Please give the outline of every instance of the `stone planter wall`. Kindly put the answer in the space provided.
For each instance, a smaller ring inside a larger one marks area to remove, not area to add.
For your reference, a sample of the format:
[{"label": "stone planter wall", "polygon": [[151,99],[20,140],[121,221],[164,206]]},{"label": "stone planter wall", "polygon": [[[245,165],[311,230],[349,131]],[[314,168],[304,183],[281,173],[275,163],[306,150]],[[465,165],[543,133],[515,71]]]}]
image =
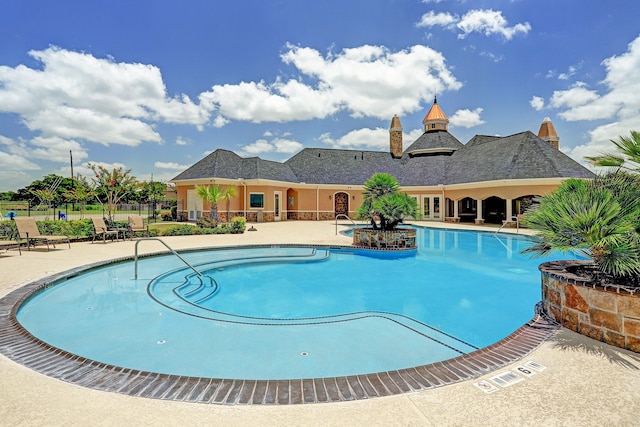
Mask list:
[{"label": "stone planter wall", "polygon": [[402,228],[391,231],[374,230],[373,228],[354,228],[353,239],[353,246],[388,250],[401,249],[409,249],[416,248],[416,230],[411,228]]},{"label": "stone planter wall", "polygon": [[542,275],[542,289],[543,307],[546,314],[565,327],[586,336],[618,347],[640,352],[640,289],[636,292],[598,286],[588,280],[567,271],[565,267],[577,265],[585,261],[556,261],[542,264],[540,268]]}]

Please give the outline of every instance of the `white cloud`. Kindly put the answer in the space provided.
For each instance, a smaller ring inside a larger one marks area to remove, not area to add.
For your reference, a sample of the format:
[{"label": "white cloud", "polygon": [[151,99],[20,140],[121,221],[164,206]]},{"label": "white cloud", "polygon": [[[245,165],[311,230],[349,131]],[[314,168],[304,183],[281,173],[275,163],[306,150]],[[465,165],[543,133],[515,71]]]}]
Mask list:
[{"label": "white cloud", "polygon": [[462,39],[473,33],[479,33],[489,36],[496,34],[503,36],[506,40],[510,40],[519,33],[526,34],[531,30],[531,26],[528,22],[515,24],[514,26],[509,26],[501,11],[495,11],[491,9],[475,9],[469,11],[461,17],[447,13],[435,13],[432,11],[422,16],[417,26],[423,27],[441,26],[450,29],[457,29],[462,32],[457,37]]},{"label": "white cloud", "polygon": [[446,27],[453,28],[456,23],[459,22],[459,16],[448,13],[435,13],[434,11],[430,11],[423,15],[420,21],[416,25],[419,27],[424,27],[441,26]]},{"label": "white cloud", "polygon": [[[582,120],[590,120],[604,118],[603,113],[609,117],[615,112],[605,106],[593,103],[601,97],[597,92],[586,88],[586,85],[582,82],[576,82],[570,89],[561,91],[554,91],[552,96],[549,101],[550,108],[568,108],[570,109],[559,114],[559,116],[569,121]],[[596,112],[596,110],[602,110],[603,106],[606,111]]]},{"label": "white cloud", "polygon": [[457,36],[462,39],[473,32],[483,33],[487,36],[495,34],[500,34],[507,40],[509,40],[519,33],[527,34],[531,29],[530,23],[519,23],[511,27],[507,27],[507,20],[502,16],[502,12],[490,10],[472,10],[463,16],[456,26],[464,33]]},{"label": "white cloud", "polygon": [[177,137],[176,140],[176,145],[183,146],[189,145],[190,141],[186,138],[181,137]]},{"label": "white cloud", "polygon": [[328,53],[325,57],[315,49],[290,45],[281,57],[284,62],[297,68],[301,75],[297,80],[284,81],[279,78],[271,85],[263,81],[213,86],[210,92],[200,94],[200,104],[217,113],[215,125],[222,126],[230,120],[240,120],[258,123],[266,121],[278,122],[324,118],[345,110],[354,117],[370,116],[385,119],[391,118],[394,113],[416,112],[434,91],[457,90],[462,86],[449,70],[442,54],[430,48],[418,45],[394,53],[381,46],[363,46],[343,50],[337,54]]},{"label": "white cloud", "polygon": [[449,119],[452,126],[455,126],[468,128],[480,125],[486,122],[480,118],[483,108],[477,108],[473,110],[466,109],[462,109],[455,112]]},{"label": "white cloud", "polygon": [[[337,139],[332,138],[329,133],[322,134],[318,139],[322,143],[336,149],[351,149],[356,150],[360,149],[374,151],[388,151],[390,146],[389,143],[389,129],[379,127],[374,129],[365,128],[354,130]],[[423,130],[417,129],[409,133],[403,133],[403,140],[405,148],[422,134]]]},{"label": "white cloud", "polygon": [[160,71],[157,67],[143,64],[117,63],[110,58],[100,59],[88,54],[70,51],[55,46],[44,50],[30,51],[30,55],[42,65],[42,70],[21,65],[14,67],[0,66],[0,112],[19,114],[26,127],[46,138],[57,138],[95,142],[106,145],[115,144],[134,146],[146,141],[161,142],[161,137],[153,127],[156,122],[192,124],[199,127],[208,121],[208,113],[195,104],[185,94],[172,98],[167,95]]},{"label": "white cloud", "polygon": [[536,96],[533,96],[529,103],[536,111],[540,111],[544,108],[545,104],[544,98]]},{"label": "white cloud", "polygon": [[481,53],[480,51],[480,56],[485,57],[492,61],[493,62],[499,62],[503,60],[504,59],[504,55],[497,55],[493,53],[484,51],[482,51]]},{"label": "white cloud", "polygon": [[620,55],[615,55],[605,59],[602,63],[606,70],[606,76],[602,82],[604,89],[597,91],[588,89],[586,83],[578,82],[572,85],[569,89],[561,91],[554,91],[549,101],[551,107],[560,109],[559,116],[568,121],[588,120],[593,121],[606,121],[588,132],[589,141],[585,144],[575,147],[567,153],[577,160],[582,161],[584,156],[592,156],[607,152],[614,152],[614,148],[610,140],[615,139],[622,135],[627,136],[631,130],[639,130],[638,119],[640,115],[640,37],[636,37],[628,46],[627,51]]},{"label": "white cloud", "polygon": [[553,78],[557,77],[560,80],[568,80],[577,73],[577,71],[581,69],[583,65],[583,61],[575,65],[572,65],[568,67],[567,71],[559,73],[556,69],[549,70],[545,76],[545,78]]},{"label": "white cloud", "polygon": [[12,174],[16,172],[21,172],[27,170],[39,170],[40,166],[30,161],[24,153],[17,154],[13,151],[17,151],[15,142],[9,138],[0,135],[0,176],[7,174]]},{"label": "white cloud", "polygon": [[248,145],[242,146],[238,153],[239,155],[244,157],[249,156],[257,156],[268,153],[289,154],[293,154],[305,147],[300,143],[293,140],[282,138],[275,138],[269,142],[265,139],[260,139]]},{"label": "white cloud", "polygon": [[161,169],[183,170],[184,170],[190,167],[192,165],[183,165],[173,162],[161,162],[159,161],[154,163],[154,167]]}]

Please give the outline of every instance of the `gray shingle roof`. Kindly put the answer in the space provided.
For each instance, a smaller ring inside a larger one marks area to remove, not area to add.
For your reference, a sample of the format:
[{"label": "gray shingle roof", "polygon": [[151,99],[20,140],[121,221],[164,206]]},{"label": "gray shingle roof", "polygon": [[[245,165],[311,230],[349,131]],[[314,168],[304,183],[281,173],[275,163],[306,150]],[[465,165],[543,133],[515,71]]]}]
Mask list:
[{"label": "gray shingle roof", "polygon": [[[426,186],[511,179],[574,177],[581,178],[591,178],[594,174],[529,131],[505,137],[485,136],[475,136],[465,146],[446,131],[425,133],[406,149],[402,159],[393,159],[389,152],[311,148],[304,149],[283,163],[264,160],[257,157],[243,158],[228,150],[218,149],[177,176],[173,180],[214,178],[243,179],[263,179],[296,183],[303,182],[312,184],[361,185],[376,172],[386,172],[395,176],[402,186]],[[409,156],[410,151],[435,148],[457,148],[452,154]]]},{"label": "gray shingle roof", "polygon": [[464,146],[461,142],[447,131],[437,131],[433,132],[425,132],[405,150],[405,153],[410,154],[417,151],[424,150],[431,150],[440,148],[449,149],[459,149]]},{"label": "gray shingle roof", "polygon": [[299,182],[322,184],[334,184],[361,185],[376,172],[387,172],[397,176],[401,170],[400,160],[394,160],[389,152],[349,150],[306,148],[285,162],[297,177]]},{"label": "gray shingle roof", "polygon": [[218,149],[193,165],[183,172],[176,176],[173,180],[178,180],[212,178],[220,178],[235,179],[239,178],[250,179],[258,179],[277,180],[291,182],[297,182],[297,178],[286,164],[262,159],[257,157],[243,158],[230,151],[222,149]]},{"label": "gray shingle roof", "polygon": [[589,178],[593,176],[591,172],[529,131],[505,137],[475,137],[461,149],[457,151],[451,156],[446,173],[445,184],[462,183],[507,179],[548,178],[563,177]]}]

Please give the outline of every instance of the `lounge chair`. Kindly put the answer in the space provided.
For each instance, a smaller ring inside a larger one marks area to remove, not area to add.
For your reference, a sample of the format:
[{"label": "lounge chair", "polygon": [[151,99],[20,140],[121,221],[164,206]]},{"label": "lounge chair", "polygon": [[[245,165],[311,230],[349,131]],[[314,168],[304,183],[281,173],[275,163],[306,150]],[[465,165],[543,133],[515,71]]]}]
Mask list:
[{"label": "lounge chair", "polygon": [[93,227],[94,227],[93,238],[92,243],[95,242],[96,237],[102,236],[103,243],[106,243],[106,238],[109,237],[113,239],[118,239],[119,231],[117,230],[109,230],[103,218],[92,217]]},{"label": "lounge chair", "polygon": [[20,256],[21,254],[20,242],[15,240],[5,239],[0,239],[0,250],[4,250],[8,251],[10,249],[17,247],[19,250]]},{"label": "lounge chair", "polygon": [[141,216],[129,216],[128,218],[129,224],[129,228],[130,238],[133,238],[133,232],[140,232],[145,233],[148,238],[150,235],[148,225],[145,227],[143,219]]},{"label": "lounge chair", "polygon": [[68,244],[70,250],[70,240],[68,236],[44,235],[40,234],[35,219],[31,217],[15,217],[14,219],[20,238],[27,240],[27,248],[30,250],[31,243],[41,242],[45,242],[47,246],[47,250],[49,250],[49,243],[51,243],[55,249],[55,243],[66,241]]}]

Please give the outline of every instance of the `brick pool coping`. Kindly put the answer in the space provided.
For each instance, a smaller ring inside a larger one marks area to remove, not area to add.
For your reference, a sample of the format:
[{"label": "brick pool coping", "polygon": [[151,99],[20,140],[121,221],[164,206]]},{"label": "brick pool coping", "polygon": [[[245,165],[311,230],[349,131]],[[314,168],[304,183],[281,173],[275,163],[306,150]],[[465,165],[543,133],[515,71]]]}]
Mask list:
[{"label": "brick pool coping", "polygon": [[[13,361],[37,372],[62,381],[96,390],[114,392],[131,396],[197,403],[236,405],[280,405],[322,403],[359,400],[427,390],[478,377],[501,368],[519,360],[532,352],[559,329],[560,325],[544,315],[540,303],[536,304],[534,317],[509,336],[490,346],[444,361],[398,370],[349,376],[287,380],[253,380],[205,378],[163,374],[119,367],[87,359],[54,347],[32,336],[16,319],[16,313],[20,305],[35,293],[54,285],[65,278],[100,266],[131,259],[128,257],[94,264],[74,269],[27,284],[0,299],[0,353]],[[295,246],[336,247],[329,245],[257,245],[266,247]]]}]

